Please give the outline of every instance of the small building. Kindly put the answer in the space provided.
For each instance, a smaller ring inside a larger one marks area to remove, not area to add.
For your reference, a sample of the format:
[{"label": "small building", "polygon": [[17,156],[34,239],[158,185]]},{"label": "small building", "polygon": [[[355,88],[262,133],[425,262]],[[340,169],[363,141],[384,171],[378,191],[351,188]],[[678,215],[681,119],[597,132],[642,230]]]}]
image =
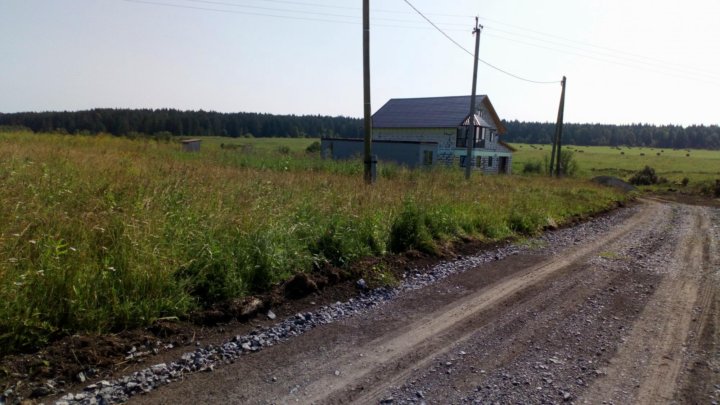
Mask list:
[{"label": "small building", "polygon": [[[373,154],[381,161],[392,161],[405,166],[413,168],[417,167],[423,164],[428,157],[431,157],[437,148],[437,142],[411,141],[393,141],[373,140],[372,145]],[[337,159],[362,158],[362,154],[364,146],[364,139],[354,138],[322,138],[322,156]]]},{"label": "small building", "polygon": [[[393,161],[410,167],[429,166],[440,164],[465,167],[467,155],[467,142],[473,142],[470,164],[473,168],[488,173],[510,173],[511,169],[513,148],[501,141],[501,136],[506,130],[487,96],[479,94],[476,98],[476,110],[474,114],[468,114],[471,96],[391,99],[373,115],[373,154],[383,161]],[[321,143],[323,156],[339,159],[362,155],[363,143],[361,139],[322,138]]]},{"label": "small building", "polygon": [[187,139],[181,141],[183,151],[188,152],[199,152],[200,150],[201,140],[197,139]]}]

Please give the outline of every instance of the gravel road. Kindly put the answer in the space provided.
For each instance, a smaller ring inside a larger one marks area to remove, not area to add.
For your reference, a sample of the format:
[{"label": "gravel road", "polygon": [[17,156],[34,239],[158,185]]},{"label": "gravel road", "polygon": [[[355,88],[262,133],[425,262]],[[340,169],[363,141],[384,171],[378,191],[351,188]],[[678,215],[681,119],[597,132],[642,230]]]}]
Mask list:
[{"label": "gravel road", "polygon": [[468,403],[715,403],[720,397],[720,335],[719,266],[720,210],[646,200],[633,207],[525,242],[439,264],[429,272],[410,272],[398,288],[367,291],[358,298],[297,315],[246,336],[231,337],[224,345],[199,348],[174,362],[158,365],[122,378],[94,384],[81,392],[64,396],[59,403],[131,402],[152,404],[213,403],[393,403],[397,404]]}]

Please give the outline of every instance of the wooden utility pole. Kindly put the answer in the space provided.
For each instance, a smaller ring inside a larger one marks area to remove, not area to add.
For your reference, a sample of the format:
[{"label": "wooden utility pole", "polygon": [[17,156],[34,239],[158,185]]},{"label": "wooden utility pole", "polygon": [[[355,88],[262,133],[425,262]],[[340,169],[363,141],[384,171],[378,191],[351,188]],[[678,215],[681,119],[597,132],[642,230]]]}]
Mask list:
[{"label": "wooden utility pole", "polygon": [[561,170],[560,155],[560,148],[562,132],[564,108],[564,102],[566,78],[564,75],[561,84],[562,88],[561,92],[561,96],[557,120],[552,142],[552,149],[550,161],[549,172],[550,176],[559,175]]},{"label": "wooden utility pole", "polygon": [[560,177],[562,170],[561,156],[562,138],[563,129],[564,111],[565,94],[566,84],[566,78],[564,75],[561,83],[562,87],[560,103],[556,127],[557,158],[556,159],[556,176]]},{"label": "wooden utility pole", "polygon": [[549,174],[551,177],[554,176],[555,160],[557,145],[557,138],[558,134],[557,129],[557,123],[552,138],[552,148],[549,167]]},{"label": "wooden utility pole", "polygon": [[476,96],[477,74],[479,50],[480,36],[483,26],[479,24],[478,17],[476,17],[476,23],[472,34],[476,35],[475,52],[471,98],[469,121],[468,125],[466,128],[466,143],[465,176],[466,180],[470,178],[472,169],[472,152],[474,143],[475,133],[474,117],[476,106]]},{"label": "wooden utility pole", "polygon": [[367,184],[372,184],[375,180],[373,175],[372,166],[372,133],[371,110],[370,75],[370,43],[369,6],[369,0],[363,0],[363,74],[364,96],[364,179]]}]

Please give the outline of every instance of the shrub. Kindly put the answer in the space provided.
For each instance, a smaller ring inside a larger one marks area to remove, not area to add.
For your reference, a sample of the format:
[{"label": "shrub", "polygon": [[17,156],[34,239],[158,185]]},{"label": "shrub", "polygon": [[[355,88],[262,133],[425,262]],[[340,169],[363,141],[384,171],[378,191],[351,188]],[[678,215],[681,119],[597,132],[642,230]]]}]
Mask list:
[{"label": "shrub", "polygon": [[[561,170],[563,175],[570,176],[574,176],[577,172],[579,166],[576,160],[572,151],[566,149],[561,151],[560,162]],[[546,163],[548,159],[546,156]]]},{"label": "shrub", "polygon": [[288,146],[282,145],[284,146],[279,146],[277,149],[278,153],[285,155],[287,155],[290,153],[290,149]]},{"label": "shrub", "polygon": [[689,184],[689,179],[688,177],[684,177],[681,182],[682,186],[685,187]]},{"label": "shrub", "polygon": [[629,179],[629,183],[636,185],[652,185],[658,183],[658,178],[656,174],[654,169],[648,166],[644,166],[646,167],[640,171],[636,173]]},{"label": "shrub", "polygon": [[317,153],[321,151],[321,145],[319,141],[315,141],[308,146],[305,151],[308,153]]},{"label": "shrub", "polygon": [[538,161],[534,161],[532,162],[526,162],[523,168],[523,173],[526,174],[538,173],[542,173],[543,169],[543,167],[542,162]]}]

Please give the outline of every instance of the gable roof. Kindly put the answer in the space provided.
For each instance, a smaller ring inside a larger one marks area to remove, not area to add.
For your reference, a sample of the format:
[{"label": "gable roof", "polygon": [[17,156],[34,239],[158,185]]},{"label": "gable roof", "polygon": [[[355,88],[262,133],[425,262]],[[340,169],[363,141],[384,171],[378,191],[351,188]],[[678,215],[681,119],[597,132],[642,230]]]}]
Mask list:
[{"label": "gable roof", "polygon": [[[469,116],[469,108],[471,96],[455,96],[451,97],[440,97],[418,98],[391,99],[373,115],[373,127],[380,128],[455,128],[461,125]],[[504,133],[505,129],[486,95],[476,95],[476,105],[484,104],[489,111],[499,132]]]}]

